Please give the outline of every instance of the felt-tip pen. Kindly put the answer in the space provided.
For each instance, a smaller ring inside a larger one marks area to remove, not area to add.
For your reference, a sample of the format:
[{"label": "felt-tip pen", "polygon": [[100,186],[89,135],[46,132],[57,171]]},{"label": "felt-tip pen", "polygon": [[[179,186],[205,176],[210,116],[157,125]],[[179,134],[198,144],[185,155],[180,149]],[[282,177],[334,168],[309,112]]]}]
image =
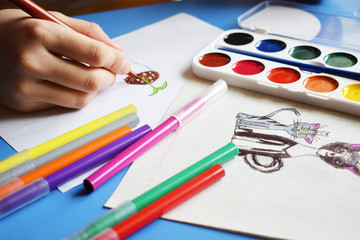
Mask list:
[{"label": "felt-tip pen", "polygon": [[119,139],[128,134],[132,131],[129,126],[125,125],[87,144],[48,163],[43,166],[32,171],[0,187],[0,199],[10,194],[40,178],[45,177],[73,163],[86,156]]},{"label": "felt-tip pen", "polygon": [[109,240],[123,240],[154,221],[171,210],[218,181],[225,176],[225,172],[221,165],[217,164],[193,178],[154,202],[130,217],[119,223],[113,227],[104,231],[100,234],[91,239],[96,240],[106,239]]},{"label": "felt-tip pen", "polygon": [[216,164],[222,165],[237,156],[239,152],[237,146],[233,143],[228,143],[228,144],[200,160],[154,187],[131,201],[126,201],[110,211],[106,214],[89,225],[69,236],[66,240],[86,240],[91,238],[98,234],[107,228],[110,228],[144,208],[168,193]]},{"label": "felt-tip pen", "polygon": [[127,106],[108,114],[86,124],[72,130],[56,137],[38,145],[32,148],[24,150],[13,155],[1,161],[0,162],[0,173],[4,172],[25,161],[31,160],[55,149],[78,138],[83,136],[112,122],[132,113],[137,112],[137,110],[134,105],[131,104]]},{"label": "felt-tip pen", "polygon": [[8,196],[0,200],[0,219],[18,210],[43,197],[50,193],[50,191],[54,189],[59,185],[89,170],[94,167],[99,165],[108,160],[132,144],[151,130],[151,128],[147,125],[145,125],[104,147],[65,167],[58,171],[43,178],[41,178],[22,188]]},{"label": "felt-tip pen", "polygon": [[193,117],[211,103],[227,91],[227,85],[224,80],[219,80],[207,89],[199,96],[162,123],[152,131],[140,139],[135,143],[111,160],[84,180],[84,187],[90,192],[94,191],[114,176],[120,171],[133,162],[134,160],[145,152],[158,142],[174,131],[182,125],[188,122]]},{"label": "felt-tip pen", "polygon": [[17,178],[22,176],[52,161],[89,143],[123,126],[128,125],[133,130],[139,123],[139,118],[137,113],[132,113],[125,116],[98,129],[55,149],[38,157],[28,161],[26,161],[0,174],[0,186],[10,182]]}]

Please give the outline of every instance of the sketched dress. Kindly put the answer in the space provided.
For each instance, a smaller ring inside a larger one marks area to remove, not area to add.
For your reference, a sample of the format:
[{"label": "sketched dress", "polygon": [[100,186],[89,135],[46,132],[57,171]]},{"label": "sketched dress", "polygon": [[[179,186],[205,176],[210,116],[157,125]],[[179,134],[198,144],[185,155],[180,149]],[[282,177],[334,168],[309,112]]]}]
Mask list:
[{"label": "sketched dress", "polygon": [[[264,116],[255,116],[244,113],[239,113],[236,117],[236,123],[233,136],[231,140],[239,148],[239,156],[243,156],[245,162],[254,169],[266,173],[278,171],[283,165],[283,159],[298,156],[312,155],[317,157],[336,168],[343,169],[348,169],[360,177],[360,144],[351,144],[343,142],[337,142],[329,143],[319,148],[309,146],[318,135],[323,136],[328,136],[328,132],[319,131],[320,123],[311,123],[297,121],[292,124],[288,125],[283,124],[272,119],[272,116],[282,111],[290,111],[299,116],[300,114],[296,109],[290,108],[283,108]],[[292,139],[268,132],[267,130],[284,131],[294,139]],[[304,145],[294,141],[299,138],[304,139],[308,144]]]},{"label": "sketched dress", "polygon": [[[288,154],[287,150],[292,147],[298,144],[298,143],[288,138],[276,135],[271,135],[260,133],[254,132],[253,129],[238,128],[234,130],[234,134],[231,141],[236,144],[239,150],[239,156],[244,156],[244,160],[253,168],[260,171],[265,172],[273,172],[279,170],[283,165],[282,158],[288,158],[293,157]],[[268,163],[264,164],[260,159],[260,156],[264,160],[266,157]]]}]

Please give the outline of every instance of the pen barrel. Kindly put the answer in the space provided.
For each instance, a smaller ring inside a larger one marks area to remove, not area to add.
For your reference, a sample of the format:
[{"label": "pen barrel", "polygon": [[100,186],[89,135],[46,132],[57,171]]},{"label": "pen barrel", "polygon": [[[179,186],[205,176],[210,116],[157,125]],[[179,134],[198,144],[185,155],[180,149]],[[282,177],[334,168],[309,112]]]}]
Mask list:
[{"label": "pen barrel", "polygon": [[88,123],[56,137],[48,141],[29,149],[34,158],[44,154],[74,140],[87,134],[106,125],[134,112],[136,112],[136,107],[131,104],[118,110],[114,112],[108,114]]},{"label": "pen barrel", "polygon": [[29,173],[20,177],[24,183],[24,184],[28,184],[42,177],[46,177],[62,169],[71,164],[103,147],[120,138],[131,132],[131,130],[128,126],[124,126],[112,132],[85,145],[75,150],[56,159],[41,167],[36,169]]},{"label": "pen barrel", "polygon": [[33,2],[29,0],[9,0],[9,2],[10,2],[21,9],[27,13],[31,16],[35,18],[52,21],[57,23],[61,25],[66,28],[73,30],[72,28],[53,15],[51,14],[41,7]]},{"label": "pen barrel", "polygon": [[217,164],[223,164],[232,159],[240,152],[234,143],[228,143],[228,144],[214,152],[168,179],[144,193],[130,202],[127,201],[117,207],[102,217],[67,238],[67,240],[83,240],[88,239],[105,230],[112,227],[126,218],[134,214],[157,200],[176,188],[185,183],[206,170]]},{"label": "pen barrel", "polygon": [[180,125],[183,125],[190,121],[190,120],[208,105],[209,105],[215,101],[226,92],[228,88],[226,82],[223,80],[218,80],[212,85],[203,92],[195,99],[189,103],[184,107],[172,115],[174,117],[179,121]]},{"label": "pen barrel", "polygon": [[[42,177],[47,177],[58,171],[62,171],[64,168],[71,172],[74,170],[65,167],[75,162],[80,162],[79,158],[80,159],[94,152],[119,139],[123,139],[121,138],[132,131],[126,124],[125,126],[119,128],[114,131],[107,134],[81,147],[54,160],[49,163],[42,166],[34,170],[29,173],[24,175],[19,178],[21,181],[15,180],[0,187],[0,198],[4,197],[14,192],[23,186],[28,184]],[[54,176],[61,176],[58,174],[54,174]],[[48,181],[51,189],[51,182]]]},{"label": "pen barrel", "polygon": [[[41,167],[56,159],[77,149],[82,147],[87,144],[108,134],[123,126],[127,125],[131,128],[135,128],[138,124],[140,120],[136,113],[131,113],[123,117],[108,124],[85,135],[70,142],[51,151],[31,160],[26,161],[0,174],[0,186],[1,186],[36,169]],[[0,198],[2,196],[0,192]]]},{"label": "pen barrel", "polygon": [[109,162],[88,177],[84,181],[84,186],[87,190],[91,192],[97,189],[123,169],[130,164],[137,158],[162,139],[179,127],[178,121],[175,118],[171,117],[156,128],[148,133],[129,147],[109,161]]},{"label": "pen barrel", "polygon": [[213,166],[217,164],[223,165],[224,164],[238,155],[239,151],[237,147],[234,143],[228,143],[228,144],[195,163],[183,170],[156,186],[131,201],[135,204],[138,211],[155,201],[169,192],[173,190],[206,170]]},{"label": "pen barrel", "polygon": [[29,185],[28,185],[14,193],[0,200],[0,219],[22,208],[43,197],[47,195],[50,191],[47,181],[45,179],[41,178]]},{"label": "pen barrel", "polygon": [[95,130],[119,119],[125,116],[137,111],[134,105],[131,104],[114,112],[108,114],[100,118],[86,124],[70,131],[32,148],[15,154],[1,161],[0,162],[0,173],[4,172],[17,165],[25,161],[38,157],[55,149],[67,143],[85,135]]},{"label": "pen barrel", "polygon": [[213,184],[225,176],[225,172],[221,165],[217,164],[187,182],[153,203],[143,209],[112,228],[117,234],[119,239],[124,239],[128,237],[134,233],[152,222],[179,205],[205,189]]},{"label": "pen barrel", "polygon": [[181,125],[181,122],[185,123],[191,119],[191,118],[208,104],[217,99],[222,94],[227,91],[227,85],[224,80],[219,80],[206,90],[196,99],[169,118],[134,144],[110,161],[104,166],[85,179],[84,184],[85,188],[89,191],[94,191],[131,163],[137,158],[162,139]]},{"label": "pen barrel", "polygon": [[110,159],[120,152],[128,147],[151,130],[151,128],[147,125],[145,125],[111,143],[92,153],[65,167],[45,177],[49,185],[50,190],[54,189],[58,186],[71,179],[97,166]]},{"label": "pen barrel", "polygon": [[[88,147],[92,142],[94,143],[97,139],[101,140],[104,144],[100,145],[101,146],[108,142],[102,140],[105,136],[109,136],[112,132],[117,131],[122,127],[126,125],[134,129],[139,122],[139,116],[135,113],[131,113],[100,128],[88,133],[87,134],[68,143],[53,150],[30,161],[34,163],[34,167],[32,170],[39,168],[50,162],[59,158],[67,154],[83,147],[87,145]],[[19,177],[31,171],[27,171],[20,175],[18,175]],[[116,140],[117,138],[111,138]]]}]

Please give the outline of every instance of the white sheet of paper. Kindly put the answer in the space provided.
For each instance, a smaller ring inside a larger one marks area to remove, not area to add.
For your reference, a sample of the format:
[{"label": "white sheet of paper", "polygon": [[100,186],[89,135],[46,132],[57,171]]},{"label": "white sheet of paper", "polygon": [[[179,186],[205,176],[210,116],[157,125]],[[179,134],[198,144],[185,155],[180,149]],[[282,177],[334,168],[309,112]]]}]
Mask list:
[{"label": "white sheet of paper", "polygon": [[[182,13],[114,39],[119,44],[125,49],[125,53],[133,62],[132,70],[137,73],[143,71],[154,70],[160,73],[160,78],[151,85],[158,87],[167,81],[167,88],[158,91],[154,96],[149,96],[154,90],[148,85],[132,85],[124,83],[123,76],[117,76],[117,81],[114,86],[101,92],[86,108],[76,111],[57,108],[37,113],[31,113],[23,114],[1,109],[0,116],[0,135],[18,151],[31,148],[37,145],[127,105],[134,104],[137,108],[140,119],[140,125],[148,124],[152,127],[156,127],[171,103],[182,87],[191,71],[191,60],[194,54],[212,39],[221,32],[221,30],[192,16]],[[82,182],[76,179],[70,186],[70,188]],[[64,191],[69,189],[67,185]]]},{"label": "white sheet of paper", "polygon": [[[280,134],[297,142],[297,146],[304,150],[288,151],[292,157],[283,159],[283,167],[278,171],[271,173],[264,173],[253,169],[244,161],[244,157],[238,156],[224,165],[226,176],[219,182],[175,209],[163,217],[167,219],[237,232],[284,239],[358,239],[360,232],[358,225],[360,221],[360,177],[348,170],[335,168],[314,155],[317,148],[331,142],[345,142],[353,144],[359,144],[358,132],[360,128],[358,118],[249,91],[231,87],[227,94],[183,127],[167,137],[139,159],[135,161],[114,193],[105,206],[111,208],[126,200],[131,200],[180,171],[230,142],[233,137],[237,114],[241,112],[257,116],[263,116],[279,109],[292,107],[298,110],[302,116],[295,116],[293,112],[285,111],[274,115],[273,119],[287,126],[298,120],[304,122],[321,124],[321,131],[329,131],[329,136],[319,136],[310,144],[300,138],[293,139],[287,132],[278,130],[275,134]],[[165,116],[193,98],[209,86],[212,82],[194,79],[187,82]]]},{"label": "white sheet of paper", "polygon": [[[144,107],[139,112],[140,116],[144,115],[157,115],[156,121],[150,126],[155,127],[156,126],[173,99],[181,88],[191,67],[191,62],[192,56],[208,42],[222,31],[215,27],[186,14],[178,14],[178,15],[138,30],[129,34],[115,38],[114,41],[120,44],[126,51],[128,56],[137,60],[137,62],[146,63],[150,66],[158,66],[154,69],[159,69],[162,79],[167,79],[169,85],[173,80],[178,82],[175,89],[165,98],[161,99],[162,103],[145,103],[149,100],[144,99]],[[66,183],[58,188],[61,192],[65,192],[82,183],[83,179],[90,175],[94,171],[90,171]],[[134,63],[132,70],[136,72],[146,71],[148,67],[143,64]],[[160,113],[156,104],[162,104],[164,107]],[[152,94],[151,88],[147,87],[147,93]],[[166,89],[158,91],[157,96],[163,93]],[[161,86],[155,82],[154,85]],[[128,90],[130,94],[132,90]],[[148,109],[145,109],[147,105]],[[143,124],[142,118],[140,118]]]},{"label": "white sheet of paper", "polygon": [[170,104],[182,87],[186,80],[185,75],[190,71],[192,55],[197,51],[210,39],[215,35],[211,33],[216,28],[189,15],[179,14],[168,19],[114,39],[118,43],[123,47],[128,58],[136,62],[132,68],[150,69],[160,72],[160,77],[153,85],[159,88],[166,80],[168,84],[165,90],[160,90],[155,96],[149,96],[152,92],[152,88],[148,85],[134,85],[126,84],[120,76],[117,77],[117,82],[111,87],[102,91],[88,106],[81,110],[53,109],[35,113],[18,113],[4,109],[0,109],[0,135],[12,146],[18,151],[31,148],[89,122],[132,103],[138,110],[141,125],[148,124],[153,127],[157,125]]}]

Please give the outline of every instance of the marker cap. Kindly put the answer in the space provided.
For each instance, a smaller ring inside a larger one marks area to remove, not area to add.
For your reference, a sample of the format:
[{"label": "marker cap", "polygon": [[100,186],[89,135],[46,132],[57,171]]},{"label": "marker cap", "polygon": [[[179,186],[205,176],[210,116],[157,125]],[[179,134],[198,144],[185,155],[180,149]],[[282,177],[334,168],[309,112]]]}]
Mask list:
[{"label": "marker cap", "polygon": [[[135,205],[131,202],[127,200],[121,204],[117,207],[108,212],[107,214],[96,220],[87,226],[71,235],[63,240],[86,240],[91,238],[109,228],[109,229],[125,219],[130,216],[137,212]],[[114,236],[117,237],[116,232]]]},{"label": "marker cap", "polygon": [[18,190],[24,186],[25,185],[23,181],[19,178],[16,178],[11,181],[12,182],[7,183],[0,187],[0,199],[1,199]]},{"label": "marker cap", "polygon": [[[26,161],[22,163],[0,174],[0,186],[2,186],[12,181],[21,176],[25,173],[32,171],[35,167],[33,161]],[[1,189],[0,191],[1,193]]]},{"label": "marker cap", "polygon": [[28,160],[33,158],[33,156],[31,152],[29,150],[25,149],[25,150],[19,152],[1,161],[0,172],[0,173],[4,172],[21,163]]},{"label": "marker cap", "polygon": [[115,231],[111,228],[110,228],[106,230],[101,233],[97,236],[96,236],[90,240],[105,240],[103,239],[110,240],[121,240],[117,234],[116,231]]},{"label": "marker cap", "polygon": [[26,186],[22,188],[16,192],[0,200],[0,219],[6,216],[39,199],[47,195],[50,191],[48,184],[46,180],[41,178],[31,184]]},{"label": "marker cap", "polygon": [[224,80],[220,79],[207,89],[198,97],[192,101],[184,107],[171,116],[175,117],[179,122],[181,126],[185,124],[189,121],[198,113],[202,110],[208,105],[215,101],[226,92],[228,88],[226,83]]}]

